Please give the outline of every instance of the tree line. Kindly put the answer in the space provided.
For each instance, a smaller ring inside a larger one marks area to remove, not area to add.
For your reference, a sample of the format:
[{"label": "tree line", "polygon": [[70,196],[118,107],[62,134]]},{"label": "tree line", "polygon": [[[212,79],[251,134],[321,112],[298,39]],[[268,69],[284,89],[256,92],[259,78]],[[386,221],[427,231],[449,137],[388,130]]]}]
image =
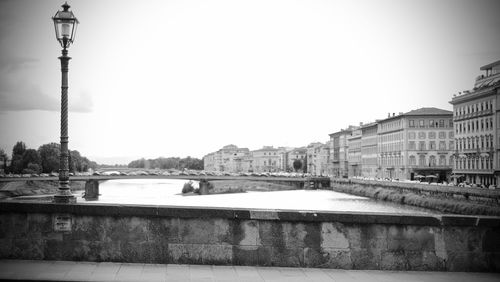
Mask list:
[{"label": "tree line", "polygon": [[[0,169],[3,169],[4,173],[25,174],[35,174],[56,172],[59,170],[60,156],[60,144],[56,143],[50,143],[42,145],[37,149],[27,148],[24,142],[19,141],[13,147],[10,165],[8,165],[8,157],[5,151],[0,148],[0,160],[4,165]],[[94,169],[97,167],[97,163],[88,159],[75,150],[69,150],[69,172],[82,172],[86,171],[90,168]]]},{"label": "tree line", "polygon": [[180,170],[184,169],[203,170],[204,167],[203,160],[202,160],[188,156],[187,158],[172,157],[166,158],[162,157],[154,159],[148,159],[140,158],[142,159],[132,161],[128,165],[129,168],[137,168],[152,169],[156,168],[163,169],[176,169]]}]

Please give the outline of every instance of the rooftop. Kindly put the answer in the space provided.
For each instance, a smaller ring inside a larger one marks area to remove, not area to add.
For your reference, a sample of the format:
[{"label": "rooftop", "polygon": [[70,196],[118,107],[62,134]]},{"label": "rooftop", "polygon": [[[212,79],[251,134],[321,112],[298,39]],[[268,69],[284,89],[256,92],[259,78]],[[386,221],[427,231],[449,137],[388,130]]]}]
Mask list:
[{"label": "rooftop", "polygon": [[481,67],[480,70],[486,70],[494,68],[496,66],[500,66],[500,60],[494,62]]},{"label": "rooftop", "polygon": [[404,114],[404,115],[408,116],[412,116],[431,115],[451,115],[454,113],[451,111],[445,110],[433,107],[424,107],[419,109],[413,110]]}]

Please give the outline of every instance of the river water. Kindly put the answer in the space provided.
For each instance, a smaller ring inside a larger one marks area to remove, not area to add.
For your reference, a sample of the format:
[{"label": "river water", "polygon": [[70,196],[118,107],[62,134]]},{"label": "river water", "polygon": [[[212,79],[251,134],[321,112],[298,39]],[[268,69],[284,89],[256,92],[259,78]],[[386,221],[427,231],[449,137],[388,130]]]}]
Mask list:
[{"label": "river water", "polygon": [[[198,195],[182,196],[181,191],[186,180],[170,179],[125,179],[123,180],[111,180],[100,183],[99,187],[100,193],[98,203],[145,205],[180,206],[237,208],[310,211],[331,211],[385,213],[414,214],[435,214],[435,212],[410,206],[400,205],[388,202],[378,201],[369,198],[361,197],[325,190],[295,190],[271,192],[254,192],[210,195]],[[85,200],[80,198],[79,202],[85,203]],[[95,200],[88,203],[95,203]]]}]

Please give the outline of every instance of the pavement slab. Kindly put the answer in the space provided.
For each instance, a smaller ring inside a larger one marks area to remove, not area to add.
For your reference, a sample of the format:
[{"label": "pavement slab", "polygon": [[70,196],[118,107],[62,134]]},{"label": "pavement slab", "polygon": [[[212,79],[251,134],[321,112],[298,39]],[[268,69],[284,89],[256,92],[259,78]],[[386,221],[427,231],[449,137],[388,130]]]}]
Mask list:
[{"label": "pavement slab", "polygon": [[143,281],[164,282],[168,281],[209,282],[292,282],[297,281],[326,282],[337,281],[348,282],[352,281],[389,282],[439,282],[443,281],[458,282],[500,282],[500,273],[445,272],[405,271],[351,270],[312,268],[237,266],[194,265],[114,263],[104,262],[100,263],[90,262],[56,261],[8,260],[0,260],[0,281],[111,281]]}]

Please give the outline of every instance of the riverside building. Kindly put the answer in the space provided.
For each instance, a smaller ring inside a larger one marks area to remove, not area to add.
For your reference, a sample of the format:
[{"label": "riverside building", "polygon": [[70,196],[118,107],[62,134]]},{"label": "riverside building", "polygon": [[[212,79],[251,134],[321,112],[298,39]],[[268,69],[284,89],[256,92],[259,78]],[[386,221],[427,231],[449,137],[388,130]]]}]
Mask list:
[{"label": "riverside building", "polygon": [[455,160],[453,170],[455,177],[460,181],[465,181],[473,184],[490,186],[491,185],[498,185],[500,180],[500,161],[498,153],[500,141],[500,136],[498,132],[500,124],[500,115],[496,112],[500,107],[500,60],[479,68],[486,73],[477,77],[473,89],[453,96],[450,102],[453,106],[453,117],[455,126],[454,130],[455,134]]},{"label": "riverside building", "polygon": [[454,147],[453,112],[430,107],[432,108],[422,108],[405,113],[394,114],[390,115],[386,119],[378,121],[378,177],[394,179],[424,179],[435,181],[442,181],[449,180],[452,169]]},{"label": "riverside building", "polygon": [[208,154],[203,158],[204,164],[204,170],[209,171],[232,172],[241,172],[248,171],[251,164],[249,159],[250,155],[250,152],[248,148],[238,148],[237,146],[230,144],[232,145],[227,145],[215,152]]},{"label": "riverside building", "polygon": [[377,145],[378,135],[377,137],[378,123],[376,122],[365,124],[365,125],[361,124],[361,168],[362,172],[361,173],[363,177],[372,178],[376,178],[378,170],[378,161]]},{"label": "riverside building", "polygon": [[321,175],[325,176],[330,174],[331,169],[329,165],[330,152],[330,148],[329,141],[325,144],[317,142],[318,143],[312,143],[307,146],[307,165],[308,167],[307,172],[313,175]]},{"label": "riverside building", "polygon": [[252,158],[252,165],[249,171],[258,172],[277,172],[281,171],[283,166],[282,161],[283,163],[283,158],[284,148],[275,148],[272,146],[265,146],[262,148],[251,152]]},{"label": "riverside building", "polygon": [[346,129],[342,129],[337,132],[329,134],[331,147],[330,154],[330,160],[332,164],[332,173],[333,177],[344,178],[348,178],[348,148],[349,150],[348,138],[352,135],[352,131],[356,128],[354,126],[350,126]]},{"label": "riverside building", "polygon": [[360,127],[356,127],[352,129],[351,135],[347,137],[347,142],[348,148],[347,152],[348,172],[348,177],[360,177],[362,172],[361,157],[361,145],[362,131]]}]

